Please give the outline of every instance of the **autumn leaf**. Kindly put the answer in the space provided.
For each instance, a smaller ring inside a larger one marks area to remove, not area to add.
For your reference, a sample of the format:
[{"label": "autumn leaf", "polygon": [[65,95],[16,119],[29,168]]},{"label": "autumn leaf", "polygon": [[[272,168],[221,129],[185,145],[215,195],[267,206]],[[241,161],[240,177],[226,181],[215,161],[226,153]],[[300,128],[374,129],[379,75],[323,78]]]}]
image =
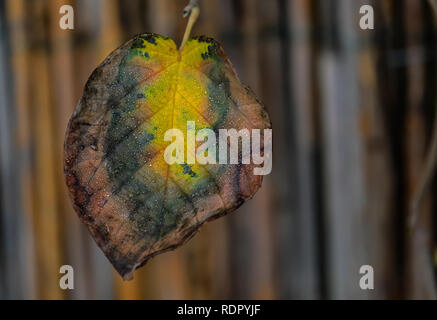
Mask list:
[{"label": "autumn leaf", "polygon": [[163,138],[169,128],[177,128],[187,135],[187,121],[195,121],[196,131],[207,128],[217,132],[221,129],[270,129],[270,121],[263,107],[249,88],[242,84],[220,44],[211,38],[197,37],[189,39],[180,53],[172,39],[154,34],[144,34],[134,38],[113,52],[91,75],[85,87],[83,95],[68,126],[65,143],[65,171],[66,181],[76,210],[81,220],[86,224],[97,243],[120,274],[126,279],[131,278],[133,271],[155,255],[177,247],[193,236],[202,224],[233,211],[254,195],[261,185],[262,177],[253,174],[254,164],[168,164],[164,159],[164,151],[170,143]]}]

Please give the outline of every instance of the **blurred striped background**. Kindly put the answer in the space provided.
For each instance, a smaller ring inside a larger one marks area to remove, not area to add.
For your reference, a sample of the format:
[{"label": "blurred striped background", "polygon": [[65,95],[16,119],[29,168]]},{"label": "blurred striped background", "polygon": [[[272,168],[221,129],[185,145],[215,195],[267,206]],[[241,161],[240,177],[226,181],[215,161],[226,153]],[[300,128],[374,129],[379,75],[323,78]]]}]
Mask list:
[{"label": "blurred striped background", "polygon": [[[435,183],[423,206],[423,214],[415,234],[406,232],[408,207],[419,178],[430,139],[437,98],[436,32],[428,2],[421,0],[201,0],[201,17],[193,33],[211,36],[221,42],[243,81],[252,87],[269,111],[274,127],[274,167],[257,196],[233,214],[207,225],[188,243],[175,251],[158,256],[136,272],[133,282],[123,282],[97,247],[73,211],[64,185],[62,153],[65,128],[91,72],[113,50],[138,33],[155,32],[180,41],[186,21],[180,16],[187,0],[0,0],[0,298],[53,299],[210,299],[214,298],[283,299],[351,298],[356,299],[436,298],[436,245],[437,207]],[[376,29],[370,32],[359,29],[359,7],[371,3],[375,9]],[[373,265],[375,272],[375,291],[363,291],[358,286],[360,265]],[[59,267],[65,263],[74,267],[75,290],[59,289]],[[75,11],[75,31],[61,30],[59,8],[64,4],[71,4]]]}]

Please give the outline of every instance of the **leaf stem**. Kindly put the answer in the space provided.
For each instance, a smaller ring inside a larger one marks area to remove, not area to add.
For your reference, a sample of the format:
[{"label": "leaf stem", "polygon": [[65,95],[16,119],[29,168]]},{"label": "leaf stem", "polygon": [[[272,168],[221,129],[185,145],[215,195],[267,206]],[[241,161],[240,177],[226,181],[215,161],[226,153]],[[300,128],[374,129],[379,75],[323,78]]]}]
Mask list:
[{"label": "leaf stem", "polygon": [[190,36],[192,29],[198,18],[200,14],[200,10],[198,2],[198,0],[190,0],[189,4],[184,8],[183,15],[185,17],[189,16],[189,18],[184,35],[182,42],[179,48],[179,55],[180,55],[186,43]]}]

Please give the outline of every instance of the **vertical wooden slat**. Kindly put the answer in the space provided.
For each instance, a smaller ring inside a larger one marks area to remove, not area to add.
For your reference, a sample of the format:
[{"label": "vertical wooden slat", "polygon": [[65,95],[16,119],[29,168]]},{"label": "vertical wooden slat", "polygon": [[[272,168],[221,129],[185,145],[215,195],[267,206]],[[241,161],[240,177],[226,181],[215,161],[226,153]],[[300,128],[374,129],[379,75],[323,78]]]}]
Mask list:
[{"label": "vertical wooden slat", "polygon": [[394,245],[392,253],[394,257],[396,267],[387,272],[395,272],[392,279],[395,283],[395,298],[404,297],[406,281],[405,274],[405,254],[404,249],[405,227],[404,223],[406,203],[404,185],[404,168],[403,141],[405,141],[405,131],[403,126],[406,96],[406,74],[404,65],[401,59],[404,47],[403,38],[405,32],[402,19],[396,18],[396,12],[403,9],[398,8],[403,2],[388,1],[382,2],[375,2],[376,17],[380,22],[375,43],[378,53],[378,70],[377,74],[378,96],[384,119],[384,124],[388,141],[388,149],[390,153],[390,164],[393,174],[392,194],[395,199],[392,203],[392,216],[389,235],[393,236]]},{"label": "vertical wooden slat", "polygon": [[[359,94],[357,84],[357,36],[356,31],[357,25],[354,12],[359,12],[356,1],[344,0],[337,0],[333,9],[333,2],[319,1],[324,30],[325,43],[321,50],[319,59],[321,96],[322,133],[324,166],[324,199],[326,206],[326,231],[327,251],[329,255],[327,263],[328,293],[330,297],[335,299],[350,298],[367,298],[367,293],[359,288],[359,274],[360,266],[367,264],[368,260],[365,241],[366,227],[364,212],[365,191],[363,181],[362,145],[358,134]],[[337,15],[331,15],[335,8]]]},{"label": "vertical wooden slat", "polygon": [[[14,76],[13,79],[13,87],[14,101],[17,112],[17,120],[16,137],[13,142],[15,143],[20,158],[19,167],[17,175],[20,180],[20,190],[24,222],[20,227],[20,232],[26,247],[22,249],[26,256],[26,260],[21,280],[16,279],[8,274],[12,287],[24,280],[28,286],[24,296],[27,298],[37,298],[37,278],[34,230],[35,221],[33,200],[34,198],[32,182],[32,143],[30,125],[30,110],[29,101],[31,101],[28,84],[30,80],[29,68],[28,37],[24,21],[26,21],[25,10],[25,1],[20,0],[18,1],[7,1],[6,4],[11,43],[11,59]],[[15,298],[11,294],[8,298]],[[14,268],[19,269],[20,265]]]},{"label": "vertical wooden slat", "polygon": [[39,290],[40,298],[62,299],[63,294],[58,285],[61,250],[59,240],[59,214],[57,208],[55,176],[55,159],[53,147],[54,142],[54,122],[53,115],[50,111],[51,107],[49,67],[48,54],[45,19],[47,2],[38,1],[28,4],[27,10],[33,13],[29,20],[32,31],[30,40],[31,44],[29,62],[32,67],[30,71],[30,108],[32,135],[34,147],[34,161],[33,182],[35,197],[35,214],[36,244]]},{"label": "vertical wooden slat", "polygon": [[[271,226],[268,220],[268,207],[271,197],[271,188],[263,187],[252,200],[246,203],[228,218],[231,226],[230,240],[231,246],[231,279],[232,289],[231,296],[235,298],[272,298],[274,293],[272,280],[273,268],[271,261],[272,246],[270,230]],[[259,25],[257,5],[253,1],[243,0],[236,3],[239,10],[236,14],[237,29],[242,38],[235,50],[235,55],[231,55],[233,61],[242,81],[251,87],[255,92],[259,93],[262,84],[260,78],[259,61]]]},{"label": "vertical wooden slat", "polygon": [[[207,224],[201,232],[198,239],[191,240],[200,243],[207,241],[208,246],[203,251],[199,252],[197,259],[206,259],[201,254],[207,254],[207,263],[204,264],[209,268],[202,272],[207,274],[207,279],[209,287],[205,288],[209,290],[204,298],[212,298],[224,299],[229,296],[230,285],[229,281],[230,277],[229,254],[230,247],[229,238],[229,224],[227,220],[223,219],[218,220]],[[213,37],[222,43],[224,39],[222,31],[225,28],[230,11],[225,10],[223,7],[225,1],[221,0],[213,0],[201,3],[202,14],[199,23],[193,33],[198,35],[203,34]]]},{"label": "vertical wooden slat", "polygon": [[[273,174],[278,180],[280,198],[278,202],[278,219],[276,225],[279,231],[278,261],[280,276],[278,281],[282,298],[293,298],[308,299],[320,297],[319,270],[317,260],[317,236],[318,230],[316,222],[315,189],[313,185],[315,178],[313,104],[312,69],[311,64],[312,53],[311,1],[294,0],[285,2],[281,9],[284,21],[283,30],[284,34],[281,65],[285,70],[282,89],[284,97],[284,103],[281,112],[275,103],[270,113],[276,116],[275,135],[282,137],[274,143],[285,146],[283,152],[275,156],[276,161],[275,170]],[[281,123],[283,128],[277,127]]]},{"label": "vertical wooden slat", "polygon": [[[396,274],[392,271],[396,269],[396,257],[394,253],[396,249],[394,228],[395,224],[393,200],[395,201],[393,189],[394,184],[393,179],[394,172],[390,160],[390,148],[384,121],[383,102],[378,99],[378,55],[375,49],[374,41],[376,37],[375,32],[379,33],[385,27],[378,14],[375,18],[377,22],[375,31],[365,30],[359,30],[360,53],[358,65],[359,69],[359,89],[360,93],[359,132],[363,145],[363,159],[366,194],[365,209],[367,228],[366,241],[370,265],[375,269],[375,279],[374,290],[369,294],[369,298],[376,299],[391,299],[396,297],[395,293],[397,280]],[[371,4],[377,11],[376,2],[358,1],[358,5]]]},{"label": "vertical wooden slat", "polygon": [[10,22],[18,23],[18,18],[13,10],[6,13],[5,2],[0,2],[0,9],[0,239],[0,298],[6,299],[12,297],[24,299],[32,296],[33,282],[32,273],[26,274],[28,270],[27,263],[31,264],[26,248],[31,234],[26,232],[29,227],[26,214],[21,203],[22,198],[20,192],[20,155],[15,145],[17,141],[17,130],[18,116],[14,107],[14,77],[10,54],[12,51],[11,44]]},{"label": "vertical wooden slat", "polygon": [[[407,134],[406,147],[407,181],[406,181],[408,201],[409,204],[414,195],[415,188],[418,184],[424,163],[426,151],[426,135],[425,131],[426,125],[423,109],[424,82],[425,78],[423,64],[425,56],[423,51],[424,47],[420,44],[423,25],[422,3],[412,0],[405,0],[405,17],[407,33],[406,38],[406,55],[409,62],[407,70],[409,82],[409,89],[407,95],[408,107],[406,115],[406,129]],[[422,218],[419,222],[415,231],[406,232],[407,250],[408,290],[408,298],[425,299],[435,299],[437,295],[433,279],[432,260],[432,226],[430,212],[430,199],[427,195],[420,209]]]}]

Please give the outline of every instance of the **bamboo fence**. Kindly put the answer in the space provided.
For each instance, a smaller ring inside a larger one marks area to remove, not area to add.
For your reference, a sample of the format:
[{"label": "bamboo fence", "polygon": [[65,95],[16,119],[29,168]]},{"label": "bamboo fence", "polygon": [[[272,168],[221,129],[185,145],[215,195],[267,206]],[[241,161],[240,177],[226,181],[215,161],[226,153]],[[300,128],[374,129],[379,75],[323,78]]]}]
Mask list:
[{"label": "bamboo fence", "polygon": [[[156,32],[180,41],[186,23],[181,16],[186,0],[0,0],[0,298],[85,299],[209,299],[213,298],[276,299],[359,299],[436,298],[437,242],[436,183],[426,195],[415,232],[409,232],[407,226],[409,207],[423,168],[430,141],[437,101],[436,26],[427,0],[201,0],[202,13],[193,33],[209,35],[221,42],[243,81],[255,91],[268,110],[273,124],[274,138],[273,170],[256,196],[233,214],[208,224],[183,247],[157,257],[136,272],[133,282],[123,282],[97,247],[73,210],[64,184],[62,155],[65,128],[91,72],[116,47],[139,33]],[[59,7],[69,3],[75,10],[75,30],[60,30]],[[372,265],[375,271],[375,289],[367,292],[358,286],[361,265]],[[375,8],[375,30],[361,30],[359,8],[369,3]],[[64,263],[74,267],[74,290],[61,290],[59,269]]]}]

